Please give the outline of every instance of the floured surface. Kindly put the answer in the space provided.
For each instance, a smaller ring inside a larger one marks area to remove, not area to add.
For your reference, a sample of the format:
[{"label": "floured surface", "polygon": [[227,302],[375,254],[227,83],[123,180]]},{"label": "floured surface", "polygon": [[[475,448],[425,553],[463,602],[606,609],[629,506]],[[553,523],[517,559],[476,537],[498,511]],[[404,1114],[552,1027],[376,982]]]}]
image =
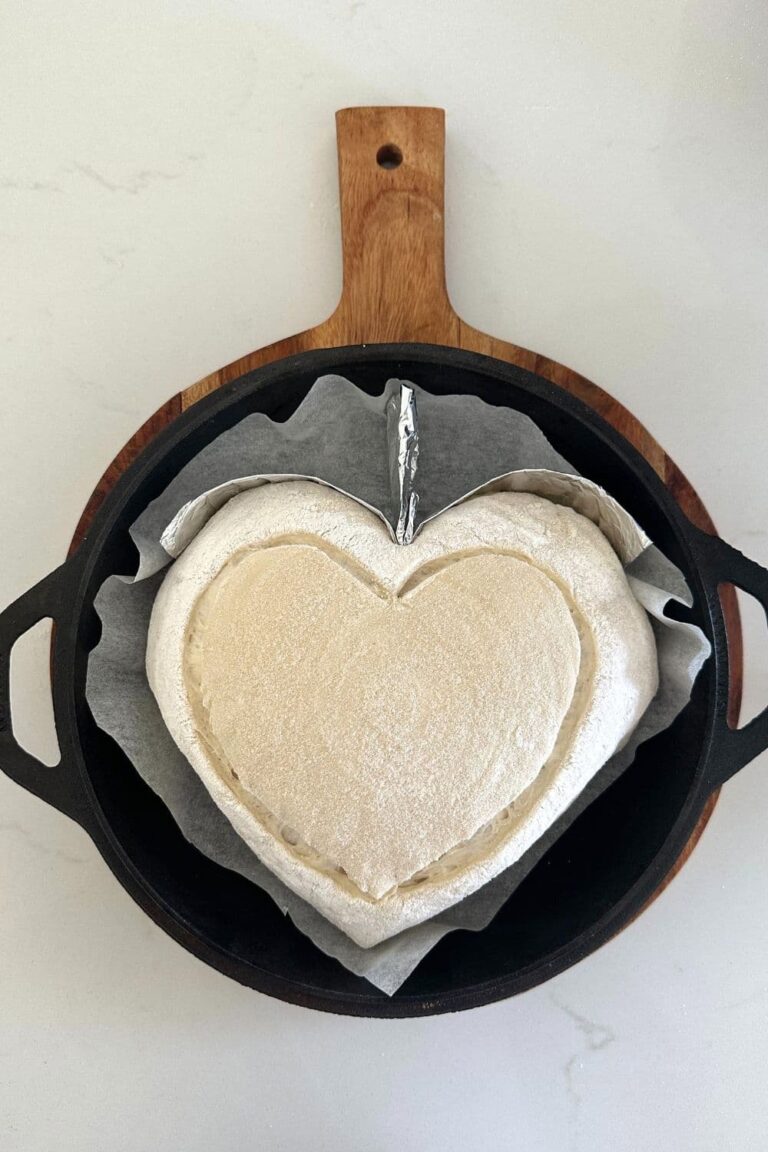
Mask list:
[{"label": "floured surface", "polygon": [[386,592],[371,574],[342,565],[342,558],[308,542],[244,551],[228,562],[200,599],[192,618],[187,657],[187,684],[199,727],[212,743],[218,770],[238,781],[240,798],[265,806],[283,827],[345,873],[367,896],[380,897],[469,838],[530,785],[549,756],[573,697],[580,660],[580,643],[567,601],[554,583],[527,561],[492,553],[457,558],[404,591]]},{"label": "floured surface", "polygon": [[[598,528],[574,511],[522,492],[480,496],[450,509],[425,527],[410,547],[398,548],[375,515],[333,490],[299,480],[243,492],[214,516],[170,571],[157,598],[150,631],[146,669],[170,732],[240,834],[280,877],[362,945],[372,944],[451,905],[496,875],[530,846],[630,733],[656,690],[657,672],[653,638],[646,616],[632,595],[620,562]],[[213,732],[194,710],[184,672],[189,626],[201,596],[233,555],[277,543],[283,556],[251,571],[270,593],[269,613],[242,632],[243,613],[249,615],[246,571],[222,582],[222,611],[212,636],[213,681],[204,660],[203,693],[212,709]],[[411,699],[414,724],[445,723],[447,709],[455,710],[434,754],[402,723],[392,734],[395,769],[388,777],[382,755],[376,771],[377,723],[389,727],[394,716],[376,711],[373,684],[384,674],[383,709]],[[411,652],[390,620],[407,605],[424,631]],[[307,683],[321,680],[310,691],[311,708],[294,724],[285,710],[285,693],[300,713]],[[372,616],[381,620],[382,651],[368,646]],[[292,601],[316,598],[295,615],[295,631],[286,644]],[[258,681],[258,651],[270,652],[270,677]],[[429,566],[458,554],[462,557],[429,576]],[[418,690],[403,693],[399,665]],[[468,618],[483,634],[474,648]],[[264,706],[278,729],[255,716]],[[517,579],[519,596],[513,605],[509,592]],[[443,695],[431,718],[428,702]],[[401,601],[387,610],[382,595]],[[320,575],[326,591],[311,590]],[[237,711],[249,721],[238,731]],[[448,771],[441,764],[456,749]],[[467,613],[455,611],[463,595]],[[418,573],[422,587],[407,585]]]}]

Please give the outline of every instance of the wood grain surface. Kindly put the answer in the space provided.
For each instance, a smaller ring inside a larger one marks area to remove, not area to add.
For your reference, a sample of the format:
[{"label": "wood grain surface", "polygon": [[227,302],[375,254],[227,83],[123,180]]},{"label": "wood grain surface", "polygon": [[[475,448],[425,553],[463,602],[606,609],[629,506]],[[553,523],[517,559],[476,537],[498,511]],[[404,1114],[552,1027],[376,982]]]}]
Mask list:
[{"label": "wood grain surface", "polygon": [[[711,518],[687,479],[641,423],[613,397],[574,371],[543,356],[488,335],[463,322],[452,307],[446,287],[444,261],[444,111],[435,108],[387,107],[343,109],[336,115],[342,233],[343,287],[339,305],[322,324],[253,352],[212,373],[167,402],[150,417],[110,465],[96,487],[75,532],[71,552],[81,542],[99,505],[118,477],[153,437],[177,415],[223,384],[276,359],[313,349],[382,342],[422,342],[457,347],[489,355],[532,371],[578,396],[604,417],[641,452],[664,481],[688,517],[704,530],[715,532]],[[737,724],[742,681],[742,639],[735,591],[729,585],[721,591],[728,630],[730,665],[729,723]],[[663,889],[687,860],[713,811],[718,795],[713,794],[680,858],[655,895]]]}]

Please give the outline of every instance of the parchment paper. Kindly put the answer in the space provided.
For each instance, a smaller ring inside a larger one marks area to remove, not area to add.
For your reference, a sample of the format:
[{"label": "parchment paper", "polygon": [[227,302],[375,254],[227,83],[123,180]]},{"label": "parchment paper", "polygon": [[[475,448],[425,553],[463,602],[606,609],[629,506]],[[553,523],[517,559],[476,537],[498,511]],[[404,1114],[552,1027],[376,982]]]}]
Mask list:
[{"label": "parchment paper", "polygon": [[[637,745],[668,726],[687,703],[695,677],[710,651],[707,640],[697,627],[665,618],[663,609],[671,598],[690,605],[690,595],[680,572],[653,546],[646,547],[626,568],[635,594],[649,613],[657,642],[661,688],[627,745],[596,775],[574,804],[515,865],[453,908],[370,949],[362,949],[279,881],[237,836],[169,735],[148,685],[144,665],[147,630],[153,601],[171,558],[159,541],[173,520],[188,527],[195,515],[178,513],[193,500],[202,511],[195,532],[224,500],[210,491],[226,484],[230,495],[241,488],[232,479],[296,474],[322,479],[384,514],[395,533],[398,509],[392,503],[387,444],[387,402],[400,387],[400,381],[389,381],[381,397],[370,397],[339,376],[320,377],[290,420],[278,424],[261,414],[251,415],[207,446],[139,516],[130,530],[140,555],[136,576],[107,578],[95,601],[103,628],[101,640],[90,656],[86,694],[96,722],[117,741],[141,775],[165,802],[186,837],[206,855],[258,884],[317,946],[386,993],[392,995],[441,937],[457,928],[481,930],[564,830],[632,761]],[[436,397],[416,387],[420,432],[416,528],[468,493],[511,471],[543,469],[568,474],[575,489],[580,487],[574,470],[526,415],[467,396]]]}]

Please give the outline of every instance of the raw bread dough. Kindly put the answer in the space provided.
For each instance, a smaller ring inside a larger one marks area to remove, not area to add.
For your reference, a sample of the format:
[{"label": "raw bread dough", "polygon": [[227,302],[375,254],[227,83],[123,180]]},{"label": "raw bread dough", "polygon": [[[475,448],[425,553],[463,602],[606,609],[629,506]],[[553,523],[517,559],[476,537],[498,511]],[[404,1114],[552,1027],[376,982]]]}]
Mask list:
[{"label": "raw bread dough", "polygon": [[147,666],[150,683],[172,735],[238,832],[280,878],[363,946],[369,946],[455,903],[519,858],[630,734],[657,688],[656,650],[648,620],[629,589],[620,561],[598,528],[576,512],[534,495],[508,492],[476,497],[441,514],[405,548],[393,543],[380,519],[347,496],[308,481],[293,481],[244,491],[215,514],[169,571],[156,600],[149,632]]},{"label": "raw bread dough", "polygon": [[469,838],[529,785],[549,756],[572,699],[580,662],[579,639],[566,598],[550,579],[524,559],[492,553],[451,555],[430,575],[418,573],[401,591],[389,588],[314,543],[296,543],[242,550],[227,563],[199,600],[190,622],[185,681],[199,732],[205,732],[219,768],[237,779],[244,802],[256,801],[328,861],[339,865],[358,888],[377,899]]}]

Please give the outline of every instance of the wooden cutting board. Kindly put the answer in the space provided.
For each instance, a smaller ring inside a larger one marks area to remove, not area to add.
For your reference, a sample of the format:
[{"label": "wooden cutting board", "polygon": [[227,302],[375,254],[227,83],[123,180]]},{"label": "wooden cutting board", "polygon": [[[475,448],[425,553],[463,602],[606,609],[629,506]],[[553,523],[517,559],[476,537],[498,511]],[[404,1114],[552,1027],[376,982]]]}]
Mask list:
[{"label": "wooden cutting board", "polygon": [[[421,342],[457,347],[489,355],[527,369],[568,390],[590,405],[646,457],[693,523],[710,532],[716,531],[705,507],[677,466],[637,419],[614,398],[576,372],[545,357],[486,334],[462,321],[451,305],[446,288],[444,262],[444,111],[433,108],[386,107],[344,109],[336,114],[343,255],[343,290],[338,306],[326,322],[251,353],[223,367],[177,395],[155,412],[118,454],[97,485],[77,527],[70,551],[75,549],[87,531],[96,510],[120,474],[163,427],[206,394],[256,368],[280,358],[313,349],[382,342]],[[742,687],[742,640],[735,592],[729,585],[723,589],[723,603],[728,629],[731,680],[728,721],[737,723]],[[665,887],[690,855],[714,808],[718,793],[712,795],[683,853],[655,896]]]}]

